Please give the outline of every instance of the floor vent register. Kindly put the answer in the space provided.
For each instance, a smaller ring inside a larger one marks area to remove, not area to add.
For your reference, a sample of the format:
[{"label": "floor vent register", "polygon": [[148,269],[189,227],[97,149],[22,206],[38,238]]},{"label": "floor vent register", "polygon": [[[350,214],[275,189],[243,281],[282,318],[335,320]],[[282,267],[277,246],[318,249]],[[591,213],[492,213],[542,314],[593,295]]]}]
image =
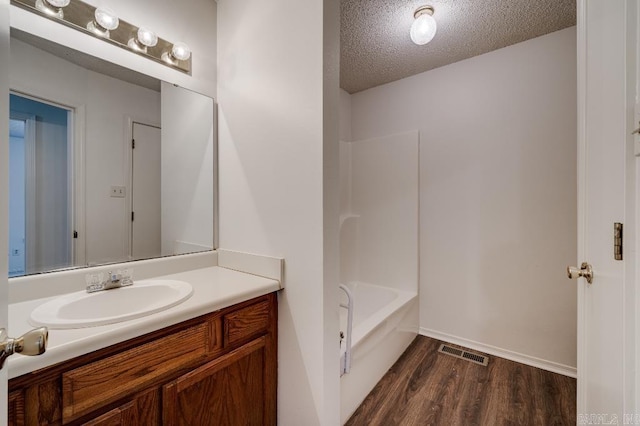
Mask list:
[{"label": "floor vent register", "polygon": [[461,359],[467,360],[476,364],[478,364],[486,367],[489,360],[487,356],[477,354],[473,353],[444,344],[441,345],[438,352],[455,357]]}]

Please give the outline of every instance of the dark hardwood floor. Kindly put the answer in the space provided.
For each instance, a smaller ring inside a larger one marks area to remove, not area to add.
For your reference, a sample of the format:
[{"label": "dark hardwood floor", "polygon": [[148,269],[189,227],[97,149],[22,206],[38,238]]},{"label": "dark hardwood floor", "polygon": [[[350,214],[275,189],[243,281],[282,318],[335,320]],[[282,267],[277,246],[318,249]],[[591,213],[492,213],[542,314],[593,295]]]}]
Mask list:
[{"label": "dark hardwood floor", "polygon": [[489,363],[487,367],[437,352],[441,342],[424,336],[418,336],[401,357],[385,375],[347,422],[348,426],[365,425],[447,425],[485,425],[489,426],[508,425],[576,425],[576,380],[571,378],[497,357],[489,357]]}]

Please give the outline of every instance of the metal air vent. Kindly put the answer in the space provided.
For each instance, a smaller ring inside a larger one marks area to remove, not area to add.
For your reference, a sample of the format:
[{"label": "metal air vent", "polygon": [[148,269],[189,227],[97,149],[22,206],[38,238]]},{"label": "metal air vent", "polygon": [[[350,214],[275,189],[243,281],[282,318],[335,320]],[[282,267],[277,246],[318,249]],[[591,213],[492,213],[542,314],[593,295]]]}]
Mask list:
[{"label": "metal air vent", "polygon": [[483,366],[487,366],[489,360],[487,356],[473,353],[444,344],[441,345],[438,352],[455,357],[461,359],[467,360],[472,362]]}]

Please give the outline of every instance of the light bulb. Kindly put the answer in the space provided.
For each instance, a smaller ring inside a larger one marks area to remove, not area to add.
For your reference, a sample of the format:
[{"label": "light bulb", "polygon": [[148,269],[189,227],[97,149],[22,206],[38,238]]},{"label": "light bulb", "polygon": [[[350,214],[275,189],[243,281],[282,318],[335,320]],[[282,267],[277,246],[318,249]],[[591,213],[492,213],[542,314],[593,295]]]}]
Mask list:
[{"label": "light bulb", "polygon": [[46,2],[55,7],[62,8],[67,6],[70,4],[70,0],[46,0]]},{"label": "light bulb", "polygon": [[190,49],[187,44],[180,42],[174,44],[172,48],[171,55],[176,59],[180,60],[185,61],[189,59],[191,55],[191,53]]},{"label": "light bulb", "polygon": [[109,9],[105,8],[96,8],[94,15],[95,19],[87,24],[87,29],[97,35],[102,37],[109,38],[110,36],[110,30],[115,30],[119,25],[119,20],[115,13]]},{"label": "light bulb", "polygon": [[50,0],[52,1],[44,0],[36,0],[35,5],[36,9],[51,17],[55,17],[59,19],[64,19],[64,14],[62,8],[68,6],[71,0]]},{"label": "light bulb", "polygon": [[152,31],[145,28],[140,28],[137,33],[137,38],[138,42],[144,46],[149,47],[153,47],[157,45],[158,40],[158,36]]},{"label": "light bulb", "polygon": [[418,45],[423,45],[429,43],[435,36],[437,28],[437,23],[431,14],[433,13],[433,9],[429,8],[419,8],[415,15],[416,17],[411,27],[410,34],[411,40]]},{"label": "light bulb", "polygon": [[97,8],[95,11],[95,19],[96,23],[100,25],[103,28],[107,30],[115,30],[119,25],[119,19],[114,12],[109,9],[105,8]]}]

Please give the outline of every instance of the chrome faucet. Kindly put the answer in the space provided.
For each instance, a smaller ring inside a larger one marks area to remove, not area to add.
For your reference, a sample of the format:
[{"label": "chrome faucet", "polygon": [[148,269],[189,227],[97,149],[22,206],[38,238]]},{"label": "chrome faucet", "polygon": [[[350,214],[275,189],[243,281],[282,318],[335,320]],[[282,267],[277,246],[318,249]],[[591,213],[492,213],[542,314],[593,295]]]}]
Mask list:
[{"label": "chrome faucet", "polygon": [[124,272],[118,271],[115,273],[111,271],[107,273],[108,277],[105,281],[102,278],[103,274],[95,275],[87,278],[87,284],[86,291],[89,293],[123,287],[132,285],[133,283],[129,270],[125,270]]}]

